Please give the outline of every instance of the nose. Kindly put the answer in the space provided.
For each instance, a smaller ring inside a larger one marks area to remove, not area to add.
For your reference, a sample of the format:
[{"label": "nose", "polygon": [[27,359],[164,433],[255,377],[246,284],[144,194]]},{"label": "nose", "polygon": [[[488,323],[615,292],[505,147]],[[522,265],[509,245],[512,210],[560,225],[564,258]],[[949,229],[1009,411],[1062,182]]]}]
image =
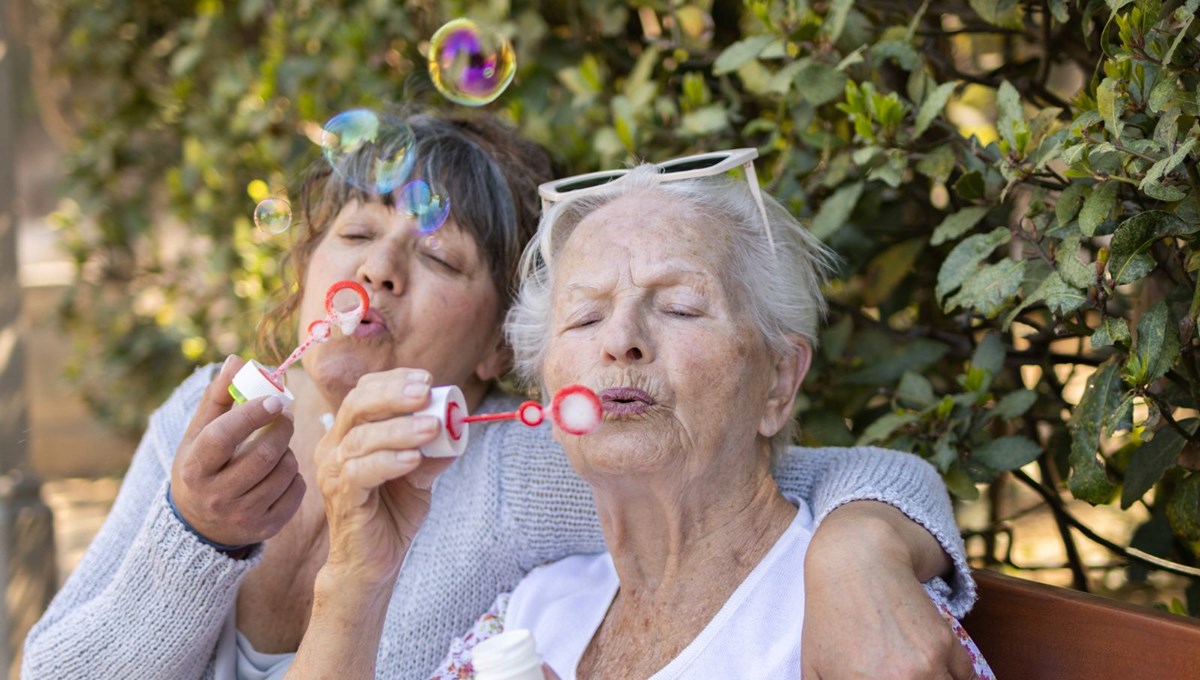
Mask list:
[{"label": "nose", "polygon": [[637,304],[628,304],[617,310],[605,322],[602,343],[605,361],[625,365],[649,362],[653,359],[652,343]]},{"label": "nose", "polygon": [[404,291],[407,273],[400,241],[392,238],[384,238],[375,242],[365,256],[358,269],[358,278],[369,291],[399,295]]}]

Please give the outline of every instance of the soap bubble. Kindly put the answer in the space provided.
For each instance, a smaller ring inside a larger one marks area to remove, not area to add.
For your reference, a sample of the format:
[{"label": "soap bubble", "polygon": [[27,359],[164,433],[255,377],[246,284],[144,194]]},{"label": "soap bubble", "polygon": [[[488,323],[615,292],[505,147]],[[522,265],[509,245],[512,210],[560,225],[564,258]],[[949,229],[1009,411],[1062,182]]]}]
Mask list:
[{"label": "soap bubble", "polygon": [[329,120],[323,128],[321,143],[324,154],[334,171],[351,184],[359,188],[381,194],[390,193],[407,179],[415,159],[413,151],[414,135],[411,128],[396,118],[365,109],[353,109],[338,114]]},{"label": "soap bubble", "polygon": [[496,99],[510,84],[515,73],[516,63],[511,43],[500,35],[484,32],[472,21],[460,18],[445,24],[432,36],[428,62],[429,72],[434,85],[446,98],[456,103],[469,106],[480,106]]},{"label": "soap bubble", "polygon": [[450,210],[450,199],[444,192],[435,190],[425,180],[417,179],[407,183],[401,191],[399,204],[408,216],[416,220],[419,233],[427,235],[437,230],[448,218]]},{"label": "soap bubble", "polygon": [[583,385],[569,385],[556,392],[551,402],[551,414],[554,421],[563,431],[578,436],[587,434],[598,428],[603,417],[601,403],[596,393]]},{"label": "soap bubble", "polygon": [[269,197],[259,202],[254,210],[253,219],[256,227],[264,232],[274,235],[280,234],[288,230],[292,221],[292,214],[291,207],[288,201],[280,197]]}]

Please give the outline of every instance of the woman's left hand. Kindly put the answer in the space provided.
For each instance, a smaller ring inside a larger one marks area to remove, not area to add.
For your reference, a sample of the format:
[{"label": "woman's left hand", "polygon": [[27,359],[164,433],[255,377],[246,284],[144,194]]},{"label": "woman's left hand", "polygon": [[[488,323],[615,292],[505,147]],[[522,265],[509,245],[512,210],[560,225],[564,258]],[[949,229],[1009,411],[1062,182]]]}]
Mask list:
[{"label": "woman's left hand", "polygon": [[430,378],[428,372],[403,368],[364,376],[343,401],[333,425],[317,445],[318,480],[329,524],[330,546],[327,568],[363,587],[391,585],[413,538],[429,512],[432,482],[454,459],[425,459],[417,448],[436,438],[440,424],[435,417],[410,415],[428,404]]},{"label": "woman's left hand", "polygon": [[[819,527],[805,559],[805,616],[802,637],[802,677],[806,680],[834,680],[876,678],[969,680],[976,677],[969,653],[960,644],[919,581],[933,576],[913,563],[913,542],[926,551],[925,538],[937,546],[936,540],[889,505],[868,502],[850,504],[831,513]],[[906,526],[925,535],[908,534]]]}]

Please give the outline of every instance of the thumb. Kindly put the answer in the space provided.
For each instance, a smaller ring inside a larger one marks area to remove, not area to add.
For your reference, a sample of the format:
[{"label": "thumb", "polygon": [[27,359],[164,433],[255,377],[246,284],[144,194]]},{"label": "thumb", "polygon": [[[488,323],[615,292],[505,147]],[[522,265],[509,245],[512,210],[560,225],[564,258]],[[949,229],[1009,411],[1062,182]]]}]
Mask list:
[{"label": "thumb", "polygon": [[202,394],[200,401],[184,435],[182,441],[186,443],[193,441],[204,427],[221,415],[227,412],[233,405],[233,398],[228,389],[234,376],[247,363],[242,358],[230,354],[226,359],[218,373]]},{"label": "thumb", "polygon": [[953,643],[948,665],[951,678],[955,680],[978,680],[979,676],[976,674],[973,662],[970,655],[962,644]]},{"label": "thumb", "polygon": [[549,665],[544,663],[542,667],[544,676],[544,680],[560,680],[558,676]]}]

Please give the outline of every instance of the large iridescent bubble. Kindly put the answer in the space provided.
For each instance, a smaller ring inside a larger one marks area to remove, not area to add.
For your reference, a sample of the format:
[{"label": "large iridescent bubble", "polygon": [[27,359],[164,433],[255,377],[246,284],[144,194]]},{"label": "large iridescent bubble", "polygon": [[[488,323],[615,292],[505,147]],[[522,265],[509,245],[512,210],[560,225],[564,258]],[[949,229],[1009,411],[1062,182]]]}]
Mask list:
[{"label": "large iridescent bubble", "polygon": [[416,221],[418,232],[424,235],[430,234],[437,230],[448,218],[450,211],[450,200],[446,193],[430,186],[426,181],[419,179],[408,182],[401,191],[398,205],[408,216]]},{"label": "large iridescent bubble", "polygon": [[511,43],[500,35],[483,31],[472,21],[460,18],[445,24],[432,36],[428,62],[429,72],[434,85],[449,100],[466,106],[480,106],[496,99],[510,84],[515,73],[516,61]]},{"label": "large iridescent bubble", "polygon": [[382,194],[390,193],[403,184],[410,174],[415,158],[413,149],[414,135],[411,128],[398,119],[366,109],[354,109],[337,114],[326,123],[322,132],[321,145],[326,158],[335,172],[345,180],[358,188]]},{"label": "large iridescent bubble", "polygon": [[264,232],[271,235],[283,234],[291,226],[292,218],[292,213],[290,205],[286,199],[277,196],[266,198],[258,203],[253,215],[254,224]]}]

